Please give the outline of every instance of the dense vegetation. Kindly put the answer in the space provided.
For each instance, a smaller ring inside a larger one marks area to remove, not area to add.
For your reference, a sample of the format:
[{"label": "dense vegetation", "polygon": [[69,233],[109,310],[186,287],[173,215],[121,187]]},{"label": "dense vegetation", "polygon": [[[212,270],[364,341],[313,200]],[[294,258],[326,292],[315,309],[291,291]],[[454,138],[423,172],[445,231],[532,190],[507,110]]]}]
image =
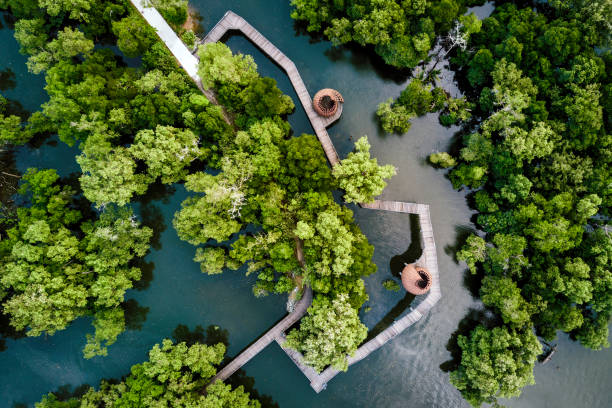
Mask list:
[{"label": "dense vegetation", "polygon": [[[356,349],[368,332],[357,316],[357,311],[367,299],[362,278],[377,269],[371,261],[373,248],[353,221],[351,211],[337,204],[332,197],[332,190],[337,187],[345,189],[345,201],[371,201],[385,186],[384,179],[395,173],[392,166],[380,166],[370,157],[368,139],[362,138],[357,144],[357,152],[350,155],[331,172],[318,140],[311,135],[289,138],[290,126],[281,117],[294,109],[293,101],[281,93],[272,79],[259,77],[251,56],[235,55],[224,44],[208,44],[200,49],[200,76],[205,87],[215,89],[220,103],[226,108],[237,131],[228,126],[214,136],[217,143],[207,165],[217,170],[195,172],[187,176],[186,189],[203,194],[188,198],[175,216],[174,224],[180,237],[199,247],[195,259],[206,273],[221,273],[224,267],[235,269],[247,263],[247,274],[256,273],[258,278],[253,292],[259,297],[268,293],[292,293],[293,300],[306,283],[314,290],[316,298],[299,330],[290,333],[288,345],[305,352],[307,362],[319,370],[330,364],[346,370],[346,355]],[[317,348],[322,344],[335,338],[340,342],[334,347]],[[298,246],[303,249],[303,264],[296,255]],[[229,247],[219,245],[237,235]],[[352,316],[354,320],[343,322],[344,316]],[[316,316],[324,314],[329,318],[325,321]],[[335,336],[335,330],[342,330],[342,336]]]},{"label": "dense vegetation", "polygon": [[[544,2],[515,2],[532,8],[523,8],[508,1],[497,2],[494,14],[481,23],[470,16],[447,12],[448,23],[435,28],[440,40],[437,59],[450,55],[466,97],[450,99],[442,89],[431,86],[436,82],[435,65],[412,80],[397,100],[380,104],[377,113],[384,131],[403,133],[410,128],[410,118],[439,110],[442,125],[464,124],[465,131],[458,151],[433,153],[429,159],[434,166],[453,169],[448,173],[455,188],[473,188],[470,201],[478,211],[476,223],[483,233],[469,237],[457,256],[483,281],[479,293],[484,304],[499,315],[499,323],[482,324],[457,339],[461,357],[450,379],[472,405],[520,394],[522,386],[533,383],[533,365],[542,349],[535,334],[549,340],[561,329],[587,347],[597,349],[608,346],[608,327],[612,310],[612,244],[607,225],[610,213],[610,130],[612,125],[611,36],[612,7],[609,1],[556,1]],[[427,57],[428,45],[421,52],[392,52],[416,19],[405,11],[417,2],[371,1],[296,1],[292,18],[308,21],[308,31],[323,31],[334,44],[355,41],[362,45],[372,44],[389,65],[413,67]],[[425,9],[424,19],[430,9],[444,2],[431,1]],[[399,64],[397,54],[407,59]]]},{"label": "dense vegetation", "polygon": [[23,176],[19,193],[28,199],[16,212],[8,211],[0,221],[0,266],[0,297],[3,312],[9,316],[11,325],[20,330],[27,328],[27,335],[53,334],[81,316],[93,316],[94,335],[88,335],[84,353],[87,358],[97,355],[106,355],[106,346],[112,344],[125,328],[124,311],[122,307],[125,291],[141,278],[141,270],[133,265],[133,258],[145,256],[152,232],[148,227],[141,227],[127,208],[118,209],[108,208],[98,217],[85,207],[84,214],[75,191],[61,182],[55,171],[31,169]]},{"label": "dense vegetation", "polygon": [[221,342],[214,345],[198,344],[188,345],[183,342],[176,344],[166,338],[161,345],[157,344],[149,351],[149,360],[132,366],[130,374],[119,382],[102,380],[98,391],[91,387],[83,396],[62,400],[52,393],[48,394],[35,407],[40,408],[71,408],[104,407],[108,408],[167,407],[237,408],[258,408],[262,405],[256,400],[250,399],[243,386],[233,388],[219,380],[204,389],[217,372],[216,367],[223,361],[226,346]]},{"label": "dense vegetation", "polygon": [[[473,197],[478,212],[477,224],[485,234],[470,236],[457,258],[467,262],[472,272],[483,276],[480,293],[483,303],[499,313],[504,324],[491,329],[481,326],[458,340],[462,353],[460,365],[451,375],[451,380],[474,406],[499,397],[518,396],[522,385],[533,383],[531,371],[538,350],[532,328],[545,339],[552,340],[558,330],[566,332],[590,349],[608,348],[608,326],[612,309],[612,242],[605,225],[610,213],[612,85],[612,56],[609,51],[596,52],[608,39],[611,10],[599,8],[604,2],[587,3],[577,1],[568,3],[552,2],[557,8],[540,4],[537,9],[519,8],[511,4],[499,5],[493,15],[484,21],[482,31],[472,36],[468,50],[459,50],[453,61],[470,86],[468,94],[477,104],[476,112],[481,125],[465,135],[458,155],[446,164],[458,163],[449,174],[455,188],[466,186],[477,190]],[[518,370],[510,387],[508,367],[502,368],[495,360],[509,357]],[[502,334],[510,340],[488,350],[482,346]],[[520,354],[515,354],[519,343],[523,349]]]},{"label": "dense vegetation", "polygon": [[[236,269],[247,262],[247,273],[258,273],[254,294],[293,292],[292,299],[297,300],[305,284],[311,285],[317,298],[310,313],[332,301],[338,308],[336,324],[347,312],[356,318],[354,324],[347,325],[344,334],[352,334],[348,347],[319,353],[311,362],[319,368],[332,364],[342,367],[347,356],[365,337],[366,330],[356,314],[367,298],[361,278],[377,270],[371,261],[373,249],[352,219],[352,212],[336,203],[331,195],[334,188],[344,188],[346,201],[370,201],[381,192],[394,170],[391,166],[380,166],[369,156],[369,145],[364,137],[354,152],[331,173],[318,140],[310,135],[290,138],[290,127],[283,117],[294,109],[293,101],[278,89],[274,80],[259,76],[251,56],[233,55],[224,44],[210,44],[200,50],[200,76],[207,91],[203,95],[173,60],[154,32],[125,0],[98,3],[83,2],[79,14],[66,4],[50,12],[36,2],[7,2],[16,17],[15,35],[28,59],[28,67],[34,73],[45,73],[49,98],[33,121],[10,125],[27,136],[12,137],[14,143],[27,141],[31,124],[44,117],[45,131],[56,131],[61,141],[78,145],[82,152],[77,158],[83,172],[79,180],[84,197],[101,209],[126,205],[146,191],[153,182],[165,184],[184,182],[187,189],[196,193],[185,201],[175,216],[174,225],[181,238],[199,246],[194,258],[206,273],[221,273],[224,267]],[[327,326],[305,325],[291,338],[301,338],[303,343],[323,341],[335,324],[328,320]],[[160,10],[176,29],[184,18],[182,1]],[[116,53],[106,46],[114,43],[126,57],[141,57],[141,65],[129,68]],[[303,250],[303,263],[296,256],[298,244]]]},{"label": "dense vegetation", "polygon": [[292,0],[291,4],[295,7],[291,15],[293,19],[306,22],[308,32],[322,32],[335,45],[353,42],[363,46],[373,46],[376,52],[388,64],[398,68],[412,68],[427,57],[439,34],[448,32],[453,26],[457,18],[467,10],[467,6],[483,4],[483,0],[361,0]]},{"label": "dense vegetation", "polygon": [[[15,36],[28,58],[28,68],[35,73],[45,73],[49,101],[27,119],[1,112],[0,119],[0,142],[8,146],[25,143],[37,135],[56,132],[62,141],[71,144],[78,142],[83,154],[77,158],[83,169],[79,190],[62,183],[53,170],[31,171],[23,176],[21,208],[2,212],[0,251],[2,310],[16,329],[26,329],[28,335],[53,334],[80,316],[92,316],[96,334],[89,336],[84,352],[85,357],[106,354],[106,349],[125,328],[123,294],[142,276],[133,259],[146,253],[152,232],[146,227],[140,228],[129,208],[116,208],[113,204],[127,204],[135,193],[143,193],[157,177],[166,183],[185,176],[185,166],[207,151],[203,148],[192,146],[197,139],[190,130],[171,127],[182,124],[182,113],[195,106],[200,107],[198,97],[191,98],[198,90],[187,78],[154,33],[125,1],[89,2],[8,1],[0,2],[0,7],[8,7],[15,18]],[[142,55],[143,65],[138,68],[128,68],[107,45],[115,43],[128,56]],[[100,214],[93,213],[83,196],[104,209]],[[6,109],[7,102],[3,98],[1,108]],[[94,41],[102,45],[94,50]]]}]

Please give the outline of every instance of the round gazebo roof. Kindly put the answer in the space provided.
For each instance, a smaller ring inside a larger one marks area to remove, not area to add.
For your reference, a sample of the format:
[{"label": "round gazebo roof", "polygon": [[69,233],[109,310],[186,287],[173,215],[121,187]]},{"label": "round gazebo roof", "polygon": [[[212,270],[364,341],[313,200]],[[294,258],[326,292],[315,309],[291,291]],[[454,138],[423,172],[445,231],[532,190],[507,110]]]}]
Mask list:
[{"label": "round gazebo roof", "polygon": [[432,276],[426,269],[413,263],[414,264],[407,264],[404,268],[401,274],[401,280],[404,287],[409,293],[416,295],[421,295],[428,292],[432,284]]},{"label": "round gazebo roof", "polygon": [[316,93],[313,99],[313,107],[316,112],[320,115],[326,117],[332,116],[337,112],[339,104],[344,102],[342,95],[338,91],[328,88],[326,88],[321,90]]}]

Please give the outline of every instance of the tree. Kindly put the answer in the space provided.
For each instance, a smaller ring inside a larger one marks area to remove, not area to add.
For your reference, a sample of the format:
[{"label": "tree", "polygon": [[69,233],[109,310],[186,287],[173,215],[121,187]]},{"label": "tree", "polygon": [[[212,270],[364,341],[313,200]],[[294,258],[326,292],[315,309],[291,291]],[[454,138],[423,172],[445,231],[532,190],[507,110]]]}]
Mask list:
[{"label": "tree", "polygon": [[458,344],[461,349],[461,362],[459,368],[451,373],[450,379],[452,384],[459,389],[465,399],[474,407],[479,407],[483,403],[493,403],[496,398],[508,398],[520,395],[522,387],[535,384],[533,373],[533,367],[538,355],[542,353],[542,347],[534,334],[529,330],[510,329],[505,326],[488,329],[481,325],[473,330],[468,337],[460,335],[458,339]]},{"label": "tree", "polygon": [[160,13],[169,24],[173,26],[175,30],[186,22],[188,15],[188,0],[152,0],[153,5]]},{"label": "tree", "polygon": [[516,285],[512,279],[505,277],[500,277],[486,276],[483,280],[480,292],[483,303],[488,306],[496,307],[499,311],[505,323],[511,326],[522,327],[530,322],[529,305],[521,295],[520,290]]},{"label": "tree", "polygon": [[106,346],[112,344],[124,329],[124,319],[121,307],[125,293],[141,275],[141,270],[131,265],[133,258],[145,256],[152,232],[148,227],[140,227],[130,209],[106,209],[97,219],[89,220],[83,219],[81,212],[75,209],[77,201],[74,191],[58,182],[59,178],[54,170],[29,169],[23,177],[24,183],[19,190],[21,195],[30,195],[31,206],[18,208],[17,219],[8,231],[0,249],[0,262],[2,269],[0,276],[0,290],[6,297],[3,301],[4,312],[9,316],[11,325],[20,330],[27,329],[27,336],[38,336],[44,333],[51,335],[64,328],[79,316],[94,315],[95,337],[88,336],[88,343],[84,350],[85,356],[106,355]]},{"label": "tree", "polygon": [[294,103],[288,95],[284,95],[278,88],[274,79],[266,77],[264,78],[259,77],[251,82],[240,94],[240,98],[244,101],[245,111],[249,116],[261,118],[276,115],[285,115],[291,113],[295,107]]},{"label": "tree", "polygon": [[356,152],[349,153],[349,155],[333,168],[332,173],[338,184],[345,192],[344,199],[347,203],[354,202],[373,202],[375,196],[379,195],[386,185],[385,179],[389,178],[396,174],[395,168],[391,165],[379,166],[376,159],[370,157],[370,146],[366,135],[355,143]]},{"label": "tree", "polygon": [[187,168],[193,161],[202,157],[205,153],[199,146],[199,139],[191,130],[174,128],[169,126],[159,126],[154,130],[142,130],[136,134],[134,141],[129,150],[134,157],[146,163],[148,173],[153,180],[161,177],[161,183],[173,183],[184,179],[187,174]]},{"label": "tree", "polygon": [[353,355],[360,343],[367,337],[367,328],[360,322],[357,311],[348,303],[346,294],[337,295],[333,300],[318,296],[308,310],[308,315],[301,320],[300,328],[292,331],[288,334],[287,339],[283,346],[302,352],[304,356],[304,363],[314,368],[317,372],[321,372],[326,366],[330,365],[337,369],[344,371],[348,370],[347,355]]},{"label": "tree", "polygon": [[400,104],[392,104],[393,99],[390,99],[385,102],[379,104],[376,114],[381,123],[383,130],[387,133],[396,133],[401,134],[409,131],[411,124],[410,120],[415,116],[414,113],[408,111],[406,107]]},{"label": "tree", "polygon": [[97,144],[90,140],[85,146],[82,154],[77,157],[77,161],[81,167],[83,173],[79,179],[85,197],[99,206],[114,203],[121,205],[127,204],[134,194],[143,194],[146,190],[150,181],[147,175],[135,173],[137,165],[128,149],[124,147],[111,147],[109,142]]},{"label": "tree", "polygon": [[210,43],[199,47],[198,55],[200,59],[198,73],[205,88],[211,88],[217,83],[235,83],[245,86],[252,82],[258,76],[256,71],[257,67],[252,57],[239,54],[234,56],[228,46],[222,43]]},{"label": "tree", "polygon": [[476,264],[478,262],[484,262],[486,255],[486,241],[480,237],[476,235],[472,234],[467,239],[466,243],[462,249],[457,252],[457,259],[461,261],[465,261],[467,263],[468,267],[472,273],[477,273]]},{"label": "tree", "polygon": [[[149,360],[132,366],[130,374],[120,382],[108,382],[103,380],[98,391],[91,387],[82,397],[60,402],[55,394],[51,393],[45,396],[36,406],[37,408],[84,407],[101,406],[124,407],[155,406],[229,408],[260,408],[259,401],[250,399],[242,385],[234,389],[220,381],[207,386],[208,382],[216,373],[216,368],[224,358],[225,346],[221,343],[207,345],[198,343],[188,346],[184,343],[173,344],[171,340],[163,339],[161,346],[157,343],[149,352]],[[206,386],[206,393],[201,392]]]},{"label": "tree", "polygon": [[457,162],[452,156],[445,152],[437,152],[429,155],[428,160],[434,165],[439,167],[444,168],[454,167],[457,163]]},{"label": "tree", "polygon": [[112,22],[112,31],[118,37],[117,45],[122,52],[128,57],[136,57],[143,54],[147,50],[157,41],[155,30],[147,23],[146,23],[138,13],[134,11],[129,16],[124,18],[119,21]]}]

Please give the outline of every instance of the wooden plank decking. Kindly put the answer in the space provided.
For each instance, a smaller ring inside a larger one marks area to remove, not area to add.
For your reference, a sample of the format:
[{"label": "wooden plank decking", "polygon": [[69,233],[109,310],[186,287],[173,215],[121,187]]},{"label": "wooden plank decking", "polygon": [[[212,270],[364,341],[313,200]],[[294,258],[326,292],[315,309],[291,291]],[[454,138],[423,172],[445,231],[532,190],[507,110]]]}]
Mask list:
[{"label": "wooden plank decking", "polygon": [[270,58],[276,62],[287,74],[305,111],[329,161],[332,166],[338,163],[339,159],[338,155],[326,129],[326,125],[330,125],[333,120],[325,120],[318,115],[314,110],[312,104],[312,100],[294,62],[290,59],[256,29],[240,16],[228,10],[222,18],[204,38],[202,44],[219,41],[228,30],[237,30],[241,32]]},{"label": "wooden plank decking", "polygon": [[[419,219],[423,252],[417,263],[426,267],[433,276],[432,288],[417,306],[371,340],[359,347],[353,356],[348,357],[349,366],[360,361],[414,324],[437,303],[441,296],[435,243],[428,205],[393,201],[376,201],[372,203],[360,203],[361,208],[396,212],[419,215]],[[201,42],[206,43],[219,41],[228,30],[239,30],[280,66],[286,71],[328,159],[332,167],[340,162],[338,155],[325,128],[337,118],[325,119],[318,116],[312,106],[312,100],[294,63],[252,26],[241,17],[229,10]],[[282,346],[285,341],[285,331],[305,314],[312,301],[312,290],[306,286],[303,297],[295,306],[294,310],[228,364],[211,380],[210,384],[217,380],[225,380],[273,341]],[[209,90],[204,90],[197,74],[197,59],[186,47],[153,6],[144,6],[142,0],[130,0],[150,25],[155,28],[159,36],[179,62],[204,93],[215,95]],[[310,381],[311,386],[317,393],[324,389],[327,383],[340,372],[330,367],[318,374],[310,367],[303,363],[303,356],[298,351],[282,348],[286,353]],[[300,241],[296,247],[298,261],[303,264]]]},{"label": "wooden plank decking", "polygon": [[210,384],[218,380],[225,380],[255,356],[268,345],[279,338],[283,337],[286,330],[303,317],[312,302],[312,291],[310,287],[306,286],[302,299],[297,303],[293,312],[289,314],[278,323],[274,327],[268,331],[254,343],[242,352],[235,358],[218,372],[216,376],[211,379]]}]

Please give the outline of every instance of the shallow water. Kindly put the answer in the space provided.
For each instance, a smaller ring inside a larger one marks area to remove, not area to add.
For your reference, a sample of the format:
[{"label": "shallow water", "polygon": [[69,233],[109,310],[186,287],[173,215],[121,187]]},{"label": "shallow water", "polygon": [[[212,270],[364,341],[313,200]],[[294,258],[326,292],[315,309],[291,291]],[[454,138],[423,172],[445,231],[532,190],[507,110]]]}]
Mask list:
[{"label": "shallow water", "polygon": [[[408,135],[382,135],[373,119],[377,103],[398,95],[408,81],[406,76],[389,70],[374,57],[360,49],[333,49],[328,42],[315,42],[310,36],[296,34],[288,2],[263,0],[191,1],[202,15],[204,28],[210,28],[229,8],[244,17],[295,62],[311,95],[324,86],[340,90],[346,102],[341,120],[328,130],[341,158],[349,152],[355,139],[367,133],[372,145],[372,154],[382,163],[393,163],[399,170],[383,194],[384,199],[430,203],[440,271],[443,298],[427,316],[396,339],[331,381],[325,391],[315,395],[304,376],[274,343],[244,367],[260,393],[268,394],[282,407],[468,407],[439,366],[451,358],[445,344],[469,310],[478,306],[464,283],[464,268],[453,261],[453,248],[473,228],[464,193],[454,191],[443,173],[424,163],[429,152],[447,149],[456,130],[439,126],[436,114],[414,120]],[[209,326],[217,325],[229,332],[229,355],[235,355],[284,315],[285,298],[278,295],[256,300],[249,290],[254,280],[240,271],[214,276],[203,275],[192,259],[195,248],[179,240],[171,224],[172,216],[188,193],[180,185],[144,203],[135,204],[136,211],[160,234],[146,260],[153,274],[146,288],[130,291],[128,296],[148,311],[140,329],[127,330],[109,350],[109,356],[85,360],[80,356],[86,334],[92,330],[89,320],[80,319],[64,331],[49,337],[6,340],[6,349],[0,356],[0,407],[11,407],[17,403],[34,404],[43,394],[64,385],[98,384],[101,378],[118,377],[128,372],[130,366],[145,359],[148,348],[170,335],[178,324]],[[512,407],[612,407],[611,373],[612,351],[590,352],[561,336],[553,362],[536,368],[536,386],[526,388],[521,398],[506,403]],[[363,320],[371,329],[388,316],[404,295],[385,291],[379,283],[392,276],[392,265],[413,254],[410,216],[355,208],[355,218],[376,249],[374,259],[380,270],[366,280],[372,311],[363,314]],[[15,88],[1,91],[7,97],[20,101],[25,109],[33,110],[46,100],[43,77],[29,75],[7,24],[0,32],[0,72],[9,67],[15,72]],[[79,169],[72,158],[79,150],[51,142],[38,149],[23,148],[16,154],[19,172],[31,166],[56,167],[63,177]],[[281,89],[299,103],[288,79],[283,72],[240,35],[232,35],[226,41],[233,50],[253,55],[261,73],[276,78]],[[300,105],[289,119],[296,134],[313,132]]]}]

